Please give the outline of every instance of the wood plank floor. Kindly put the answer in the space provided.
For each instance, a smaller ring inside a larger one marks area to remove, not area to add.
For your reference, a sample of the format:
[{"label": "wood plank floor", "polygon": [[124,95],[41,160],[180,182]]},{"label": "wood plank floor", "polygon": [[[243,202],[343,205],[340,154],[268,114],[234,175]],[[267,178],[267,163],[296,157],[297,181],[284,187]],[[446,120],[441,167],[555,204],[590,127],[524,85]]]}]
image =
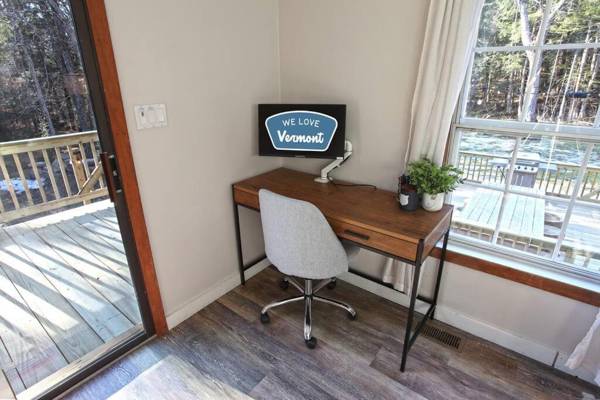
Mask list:
[{"label": "wood plank floor", "polygon": [[0,367],[4,372],[14,392],[19,393],[142,322],[131,281],[114,209],[107,200],[57,213],[0,229]]},{"label": "wood plank floor", "polygon": [[399,373],[399,366],[406,309],[341,281],[328,295],[351,303],[358,310],[358,319],[351,322],[341,310],[318,302],[313,309],[314,333],[319,341],[316,349],[310,350],[305,347],[302,337],[303,304],[295,303],[272,311],[270,325],[261,324],[258,317],[261,307],[270,302],[290,295],[283,292],[278,286],[279,272],[267,269],[208,306],[162,338],[153,340],[115,363],[90,380],[66,395],[66,399],[212,399],[217,398],[298,399],[600,399],[600,389],[495,345],[439,323],[435,324],[463,338],[458,350],[442,344],[426,336],[419,337],[412,350],[405,373]]}]

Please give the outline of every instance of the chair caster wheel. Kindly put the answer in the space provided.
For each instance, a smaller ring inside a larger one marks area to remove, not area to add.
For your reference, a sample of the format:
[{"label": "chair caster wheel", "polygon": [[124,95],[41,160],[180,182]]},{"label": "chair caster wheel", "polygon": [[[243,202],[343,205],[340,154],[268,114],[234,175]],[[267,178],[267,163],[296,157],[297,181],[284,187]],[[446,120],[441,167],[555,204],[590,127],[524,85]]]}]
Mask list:
[{"label": "chair caster wheel", "polygon": [[357,319],[357,314],[356,312],[353,314],[349,312],[347,314],[348,319],[352,320],[353,321]]},{"label": "chair caster wheel", "polygon": [[279,287],[283,290],[287,290],[289,287],[289,281],[286,280],[282,278],[279,283]]},{"label": "chair caster wheel", "polygon": [[261,313],[260,316],[260,321],[264,324],[266,324],[270,322],[270,318],[268,314],[266,313]]},{"label": "chair caster wheel", "polygon": [[315,348],[317,344],[317,339],[314,337],[312,337],[308,340],[305,339],[305,343],[306,345],[309,349],[313,349]]},{"label": "chair caster wheel", "polygon": [[337,280],[334,280],[330,282],[326,285],[327,287],[327,288],[331,290],[335,288],[337,284]]}]

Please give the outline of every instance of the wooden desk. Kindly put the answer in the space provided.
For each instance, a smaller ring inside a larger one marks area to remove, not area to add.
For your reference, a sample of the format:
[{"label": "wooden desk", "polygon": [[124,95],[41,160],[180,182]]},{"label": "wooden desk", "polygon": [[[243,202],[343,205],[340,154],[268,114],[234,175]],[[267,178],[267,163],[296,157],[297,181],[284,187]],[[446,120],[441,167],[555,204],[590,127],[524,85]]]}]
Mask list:
[{"label": "wooden desk", "polygon": [[[441,211],[433,213],[420,209],[413,212],[401,211],[397,202],[395,193],[367,187],[347,186],[315,183],[313,175],[281,168],[232,184],[238,256],[241,282],[245,284],[244,272],[266,257],[262,256],[248,263],[244,263],[241,245],[238,205],[260,211],[258,191],[263,188],[282,195],[310,202],[317,206],[327,219],[338,237],[361,247],[410,264],[414,266],[413,285],[410,295],[410,303],[402,357],[401,370],[404,371],[408,352],[428,318],[433,318],[441,280],[453,207],[445,204]],[[442,238],[443,244],[433,298],[422,297],[417,294],[422,263]],[[417,298],[431,305],[412,335],[415,304]],[[391,285],[351,269],[351,272],[378,283],[390,287]]]}]

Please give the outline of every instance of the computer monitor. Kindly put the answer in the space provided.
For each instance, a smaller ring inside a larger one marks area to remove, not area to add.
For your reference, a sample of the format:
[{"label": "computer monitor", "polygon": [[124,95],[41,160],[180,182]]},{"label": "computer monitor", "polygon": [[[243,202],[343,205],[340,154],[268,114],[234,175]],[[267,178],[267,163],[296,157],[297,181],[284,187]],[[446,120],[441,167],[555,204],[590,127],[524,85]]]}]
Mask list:
[{"label": "computer monitor", "polygon": [[333,159],[340,159],[344,157],[346,105],[334,104],[258,104],[259,134],[259,155],[264,156],[295,157]]}]

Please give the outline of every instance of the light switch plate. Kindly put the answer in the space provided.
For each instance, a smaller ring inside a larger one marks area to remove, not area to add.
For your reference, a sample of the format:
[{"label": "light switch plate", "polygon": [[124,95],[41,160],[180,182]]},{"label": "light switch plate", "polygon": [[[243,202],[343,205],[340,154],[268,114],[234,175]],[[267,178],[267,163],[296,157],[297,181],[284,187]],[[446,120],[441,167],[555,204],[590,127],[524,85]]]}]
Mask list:
[{"label": "light switch plate", "polygon": [[150,105],[138,105],[134,106],[134,110],[136,121],[137,130],[155,128],[167,127],[167,121],[166,104],[152,104]]}]

